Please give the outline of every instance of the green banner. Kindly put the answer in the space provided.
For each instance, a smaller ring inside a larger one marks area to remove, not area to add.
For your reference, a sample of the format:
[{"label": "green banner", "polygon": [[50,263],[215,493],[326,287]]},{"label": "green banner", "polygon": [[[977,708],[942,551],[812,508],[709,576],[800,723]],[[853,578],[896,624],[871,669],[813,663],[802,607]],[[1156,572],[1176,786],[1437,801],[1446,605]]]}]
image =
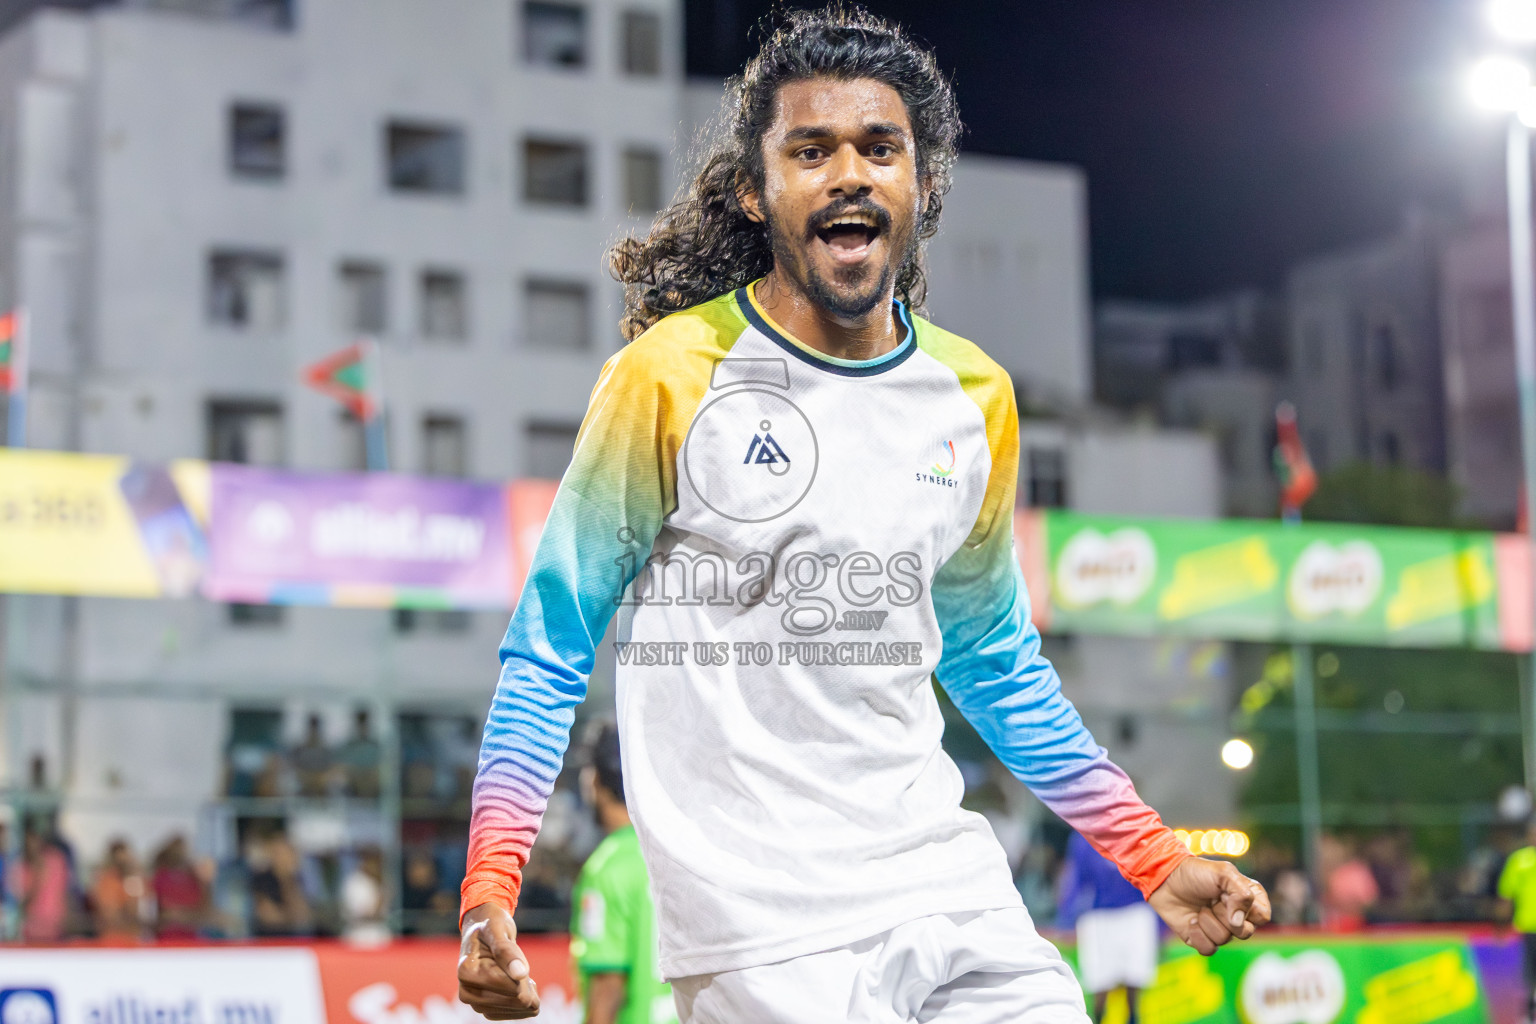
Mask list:
[{"label": "green banner", "polygon": [[[1488,1007],[1479,985],[1476,965],[1469,945],[1460,938],[1415,937],[1410,939],[1366,942],[1341,938],[1297,937],[1233,943],[1207,959],[1180,945],[1170,945],[1154,986],[1141,993],[1141,1024],[1485,1024],[1489,1019]],[[1124,1022],[1123,1000],[1110,1005],[1105,1024]],[[1075,966],[1073,950],[1063,949],[1064,956]]]},{"label": "green banner", "polygon": [[1499,620],[1499,582],[1493,534],[1331,524],[1286,525],[1278,522],[1227,520],[1205,522],[1094,517],[1052,510],[1043,518],[1049,566],[1050,628],[1059,630],[1143,635],[1177,633],[1211,638],[1308,640],[1375,645],[1505,647]]}]

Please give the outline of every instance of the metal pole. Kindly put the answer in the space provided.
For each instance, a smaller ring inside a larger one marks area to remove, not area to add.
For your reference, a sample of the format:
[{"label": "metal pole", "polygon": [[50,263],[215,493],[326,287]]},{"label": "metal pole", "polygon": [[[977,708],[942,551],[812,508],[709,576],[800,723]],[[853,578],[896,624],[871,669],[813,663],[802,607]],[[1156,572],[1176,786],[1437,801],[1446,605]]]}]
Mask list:
[{"label": "metal pole", "polygon": [[381,347],[374,338],[363,339],[364,357],[364,386],[372,413],[364,420],[366,462],[369,472],[388,472],[389,464],[385,413]]},{"label": "metal pole", "polygon": [[[1528,128],[1517,116],[1510,116],[1508,124],[1506,172],[1510,241],[1511,291],[1521,425],[1525,503],[1530,557],[1529,586],[1532,604],[1533,623],[1536,623],[1536,266],[1533,262],[1530,144]],[[1528,758],[1536,757],[1536,719],[1527,719],[1527,727],[1532,730],[1532,741],[1527,744]],[[1526,775],[1528,788],[1536,777],[1536,765],[1527,760]],[[1536,715],[1536,691],[1527,699],[1527,714]],[[1536,685],[1536,671],[1526,671],[1526,685]]]},{"label": "metal pole", "polygon": [[1323,880],[1320,875],[1318,854],[1322,825],[1317,723],[1312,648],[1309,643],[1293,643],[1291,648],[1293,680],[1297,767],[1302,830],[1303,863],[1312,891],[1312,911],[1316,908]]}]

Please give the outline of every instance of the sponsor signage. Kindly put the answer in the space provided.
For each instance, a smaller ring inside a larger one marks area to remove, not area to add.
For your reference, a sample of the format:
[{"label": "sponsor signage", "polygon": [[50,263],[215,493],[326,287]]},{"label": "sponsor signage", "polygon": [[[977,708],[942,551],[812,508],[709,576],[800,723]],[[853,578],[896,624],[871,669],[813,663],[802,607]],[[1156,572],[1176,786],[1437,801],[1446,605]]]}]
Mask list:
[{"label": "sponsor signage", "polygon": [[214,599],[249,602],[377,606],[506,607],[513,599],[506,486],[382,474],[313,475],[220,464],[213,467],[211,491],[212,531],[205,593]]},{"label": "sponsor signage", "polygon": [[1206,959],[1179,944],[1168,944],[1155,984],[1142,993],[1140,1011],[1143,1024],[1483,1024],[1490,1020],[1490,1007],[1479,981],[1478,960],[1465,937],[1347,938],[1297,936],[1232,943]]},{"label": "sponsor signage", "polygon": [[[313,474],[186,460],[159,466],[111,456],[0,449],[0,591],[130,597],[189,597],[256,603],[439,608],[512,608],[556,494],[556,483],[539,479],[497,484],[387,474]],[[1193,521],[1100,517],[1052,509],[1015,512],[1016,551],[1029,585],[1035,622],[1043,629],[1070,632],[1524,650],[1532,648],[1529,546],[1523,537],[1487,533],[1245,520]]]},{"label": "sponsor signage", "polygon": [[[454,939],[404,940],[376,949],[346,947],[340,944],[318,946],[315,950],[323,980],[326,1016],[329,1024],[473,1024],[486,1020],[457,999],[456,966],[460,944]],[[541,1000],[539,1024],[581,1024],[582,1014],[572,976],[568,935],[520,935],[517,942],[527,957]]]},{"label": "sponsor signage", "polygon": [[0,952],[0,1024],[326,1024],[319,973],[314,955],[309,949],[138,950],[8,949]]},{"label": "sponsor signage", "polygon": [[1501,612],[1506,602],[1524,600],[1525,568],[1493,534],[1325,524],[1290,526],[1268,521],[1128,520],[1052,511],[1043,515],[1038,529],[1047,551],[1049,606],[1042,618],[1053,630],[1147,635],[1172,634],[1229,639],[1290,639],[1401,646],[1469,646],[1490,649],[1517,649],[1530,638],[1516,635],[1514,617]]}]

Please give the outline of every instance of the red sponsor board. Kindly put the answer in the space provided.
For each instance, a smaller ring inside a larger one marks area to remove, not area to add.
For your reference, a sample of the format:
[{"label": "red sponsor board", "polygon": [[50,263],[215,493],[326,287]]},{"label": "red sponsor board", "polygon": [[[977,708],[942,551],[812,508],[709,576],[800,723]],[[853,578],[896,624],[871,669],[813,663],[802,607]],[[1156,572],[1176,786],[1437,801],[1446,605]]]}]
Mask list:
[{"label": "red sponsor board", "polygon": [[[470,1024],[484,1019],[457,1000],[456,970],[460,944],[452,939],[401,940],[378,948],[351,947],[338,944],[316,945],[328,1024]],[[578,1024],[581,1018],[571,966],[567,935],[531,935],[518,938],[528,960],[543,1003],[537,1019],[543,1024]]]}]

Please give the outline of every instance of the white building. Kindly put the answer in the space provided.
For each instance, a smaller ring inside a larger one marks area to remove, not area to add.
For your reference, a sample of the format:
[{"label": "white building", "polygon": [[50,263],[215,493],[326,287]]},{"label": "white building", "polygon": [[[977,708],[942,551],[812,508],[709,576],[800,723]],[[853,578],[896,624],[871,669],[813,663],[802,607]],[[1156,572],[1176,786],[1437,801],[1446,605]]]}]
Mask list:
[{"label": "white building", "polygon": [[[395,469],[496,479],[560,474],[600,363],[617,348],[618,288],[600,263],[608,241],[642,224],[671,192],[673,139],[682,115],[681,3],[675,0],[582,0],[578,3],[382,0],[204,2],[37,11],[0,36],[0,305],[26,304],[34,347],[29,445],[127,454],[151,460],[204,456],[328,471],[361,467],[358,432],[332,401],[301,386],[300,368],[366,333],[382,339]],[[393,693],[411,704],[482,714],[494,678],[503,614],[405,616],[355,610],[238,608],[198,602],[24,598],[9,601],[8,682],[36,689],[9,723],[11,780],[39,759],[48,791],[68,779],[67,828],[93,863],[107,834],[124,830],[141,850],[175,828],[190,832],[219,788],[231,707],[288,706],[290,740],[303,707],[326,712],[332,741],[342,740],[354,703]]]},{"label": "white building", "polygon": [[[0,42],[0,307],[27,306],[34,346],[29,444],[160,460],[194,456],[328,471],[362,467],[360,434],[331,401],[300,384],[301,368],[366,333],[382,340],[394,469],[489,479],[560,475],[601,362],[618,347],[619,286],[606,276],[600,256],[618,234],[640,228],[674,189],[701,102],[683,83],[680,0],[160,0],[40,11],[12,23]],[[6,600],[7,769],[13,787],[39,782],[38,802],[64,801],[64,824],[88,864],[118,832],[143,850],[179,829],[217,848],[226,751],[246,732],[276,726],[294,743],[309,711],[323,715],[331,742],[342,741],[355,708],[373,707],[377,731],[406,726],[387,710],[478,717],[488,701],[505,615],[225,606],[209,603],[29,597]],[[931,255],[934,319],[984,345],[1014,375],[1029,406],[1074,415],[1090,402],[1085,184],[1074,169],[966,157]],[[1116,438],[1081,426],[1055,438],[1049,425],[1031,446],[1036,477],[1055,468],[1083,508],[1214,515],[1218,508],[1210,442],[1193,436]],[[1088,708],[1134,688],[1140,655],[1090,665],[1086,642],[1075,694]],[[406,815],[462,833],[462,821],[407,790]],[[1146,509],[1129,502],[1125,472],[1144,476]],[[329,819],[315,810],[305,840],[323,846]],[[600,665],[594,695],[611,685]]]}]

